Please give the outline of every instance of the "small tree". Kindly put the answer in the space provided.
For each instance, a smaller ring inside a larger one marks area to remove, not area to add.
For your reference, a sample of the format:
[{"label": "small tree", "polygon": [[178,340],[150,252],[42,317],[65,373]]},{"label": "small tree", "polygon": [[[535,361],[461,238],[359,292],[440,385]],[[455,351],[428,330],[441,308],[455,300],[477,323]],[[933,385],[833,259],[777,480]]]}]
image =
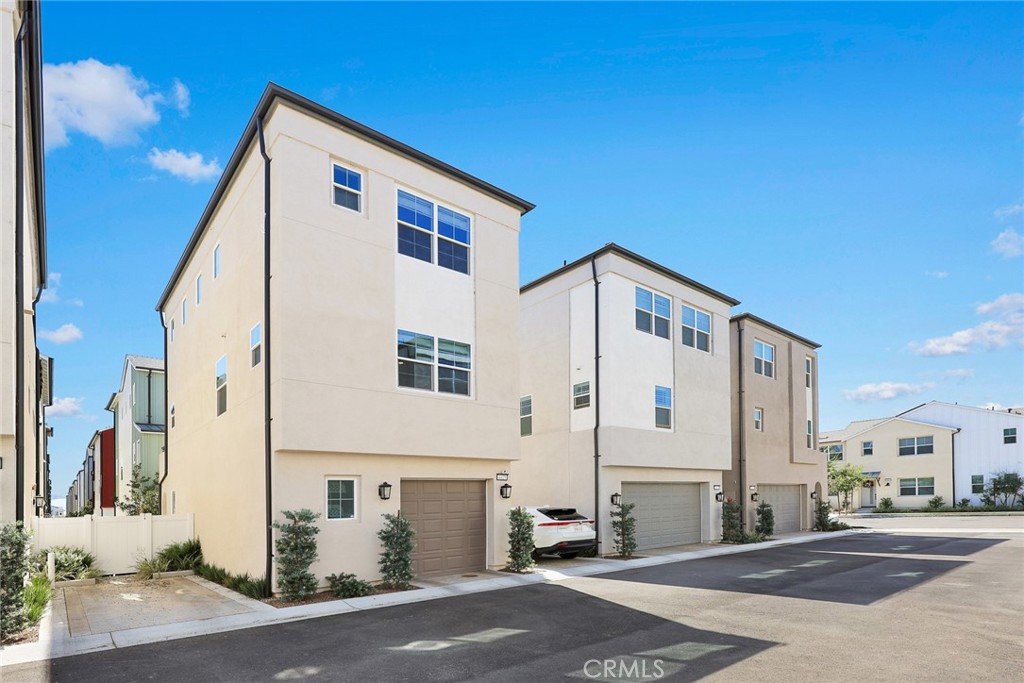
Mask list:
[{"label": "small tree", "polygon": [[286,523],[274,522],[273,527],[281,532],[275,543],[278,572],[278,584],[286,600],[300,600],[316,592],[318,581],[309,568],[318,557],[316,537],[320,530],[314,523],[320,516],[307,508],[296,511],[283,510],[281,514],[288,520]]},{"label": "small tree", "polygon": [[1019,505],[1024,498],[1024,479],[1018,472],[1008,471],[995,474],[990,480],[986,488],[986,492],[995,506],[1012,507]]},{"label": "small tree", "polygon": [[742,512],[741,505],[731,499],[723,504],[723,526],[722,541],[729,543],[739,543],[742,539],[742,524],[741,520]]},{"label": "small tree", "polygon": [[757,521],[755,527],[755,532],[767,538],[773,535],[775,522],[773,509],[770,503],[762,500],[756,509]]},{"label": "small tree", "polygon": [[819,531],[829,531],[831,526],[829,516],[831,509],[830,503],[826,500],[818,499],[815,504],[815,519],[814,530]]},{"label": "small tree", "polygon": [[24,600],[25,586],[25,579],[30,569],[29,534],[20,522],[16,524],[6,524],[0,527],[0,641],[23,630],[27,624]]},{"label": "small tree", "polygon": [[867,478],[864,474],[861,466],[850,463],[846,463],[841,466],[835,461],[829,461],[827,465],[828,469],[828,484],[830,495],[834,493],[837,497],[842,496],[841,508],[849,509],[851,504],[851,496],[854,490],[862,486]]},{"label": "small tree", "polygon": [[508,514],[510,524],[509,537],[509,560],[506,568],[515,572],[524,572],[534,566],[533,552],[535,548],[533,518],[524,507],[514,507]]},{"label": "small tree", "polygon": [[938,510],[942,508],[944,504],[944,498],[941,496],[935,496],[929,500],[927,505],[929,510]]},{"label": "small tree", "polygon": [[891,497],[883,497],[879,502],[878,506],[878,510],[883,511],[892,511],[895,507]]},{"label": "small tree", "polygon": [[637,548],[636,533],[636,521],[632,513],[635,503],[623,503],[619,502],[610,513],[614,538],[614,543],[617,553],[623,557],[631,557]]},{"label": "small tree", "polygon": [[128,515],[140,515],[145,513],[154,514],[160,514],[159,503],[159,494],[158,487],[154,479],[143,475],[141,464],[135,464],[132,469],[129,498],[125,500],[115,499],[115,505],[123,512]]},{"label": "small tree", "polygon": [[382,543],[383,550],[378,563],[383,579],[383,585],[388,588],[407,590],[410,586],[413,577],[412,564],[415,531],[408,519],[401,516],[384,513],[385,526],[378,532],[378,537]]}]

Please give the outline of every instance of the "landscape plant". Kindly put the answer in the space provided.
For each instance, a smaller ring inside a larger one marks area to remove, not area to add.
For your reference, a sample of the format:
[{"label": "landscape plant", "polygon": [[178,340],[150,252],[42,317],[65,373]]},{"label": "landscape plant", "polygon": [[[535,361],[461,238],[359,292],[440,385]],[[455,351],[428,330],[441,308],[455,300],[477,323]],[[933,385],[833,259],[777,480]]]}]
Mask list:
[{"label": "landscape plant", "polygon": [[52,587],[46,575],[36,573],[25,588],[24,595],[26,627],[30,627],[38,624],[42,617],[46,607],[52,596]]},{"label": "landscape plant", "polygon": [[884,512],[892,511],[895,507],[891,497],[883,497],[879,502],[877,509]]},{"label": "landscape plant", "polygon": [[944,504],[944,500],[942,496],[936,496],[928,500],[928,510],[936,511],[942,508]]},{"label": "landscape plant", "polygon": [[851,499],[853,491],[862,486],[867,478],[864,474],[861,466],[850,463],[845,463],[841,465],[836,461],[828,461],[827,465],[828,479],[828,486],[830,495],[836,495],[839,503],[839,496],[843,497],[839,508],[849,510],[851,507]]},{"label": "landscape plant", "polygon": [[360,579],[353,574],[345,573],[328,575],[326,579],[335,597],[342,598],[350,598],[366,596],[373,592],[373,586],[368,582]]},{"label": "landscape plant", "polygon": [[982,499],[990,507],[996,507],[1011,508],[1016,507],[1024,501],[1024,478],[1016,471],[1005,471],[993,475],[986,486]]},{"label": "landscape plant", "polygon": [[723,531],[722,538],[723,542],[732,543],[737,543],[742,542],[742,509],[740,504],[731,499],[723,503]]},{"label": "landscape plant", "polygon": [[632,557],[637,547],[636,532],[636,520],[632,513],[635,507],[635,503],[624,503],[620,502],[610,511],[615,549],[618,555],[625,558]]},{"label": "landscape plant", "polygon": [[534,566],[534,554],[535,546],[533,518],[527,510],[521,506],[511,509],[508,514],[509,522],[509,559],[506,566],[508,570],[519,573],[527,571]]},{"label": "landscape plant", "polygon": [[774,512],[771,504],[766,501],[761,501],[756,510],[756,516],[755,533],[761,536],[766,540],[773,535],[775,523],[774,516]]},{"label": "landscape plant", "polygon": [[829,515],[831,511],[831,505],[829,501],[819,499],[815,501],[814,518],[814,530],[821,531],[830,531],[830,524]]},{"label": "landscape plant", "polygon": [[281,533],[275,544],[278,573],[278,584],[285,599],[291,601],[301,600],[315,593],[318,585],[316,577],[309,569],[318,556],[316,537],[320,530],[315,523],[320,516],[307,508],[295,511],[283,510],[281,514],[286,518],[286,522],[274,522],[273,527]]},{"label": "landscape plant", "polygon": [[412,563],[412,554],[414,543],[415,531],[407,518],[389,513],[384,513],[384,527],[377,533],[383,547],[378,563],[383,580],[382,585],[388,589],[406,590],[410,588],[413,576]]},{"label": "landscape plant", "polygon": [[83,548],[70,546],[54,546],[33,554],[31,561],[33,572],[46,574],[48,570],[48,553],[52,552],[55,556],[55,581],[65,581],[96,578],[102,576],[102,571],[95,566],[95,557]]},{"label": "landscape plant", "polygon": [[24,597],[25,589],[25,579],[30,569],[29,534],[20,522],[5,524],[0,528],[0,642],[22,631],[26,626],[26,613]]},{"label": "landscape plant", "polygon": [[159,505],[159,489],[154,479],[143,475],[141,464],[136,464],[132,468],[129,497],[125,500],[115,499],[115,505],[123,512],[128,515],[155,514],[160,514]]}]

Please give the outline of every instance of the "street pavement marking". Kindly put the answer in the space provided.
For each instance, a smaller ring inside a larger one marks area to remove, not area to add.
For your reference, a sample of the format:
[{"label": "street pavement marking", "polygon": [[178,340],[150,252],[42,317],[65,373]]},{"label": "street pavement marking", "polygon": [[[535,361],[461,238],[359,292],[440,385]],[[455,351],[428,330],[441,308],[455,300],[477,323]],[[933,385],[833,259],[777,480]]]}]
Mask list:
[{"label": "street pavement marking", "polygon": [[297,667],[284,670],[272,676],[274,680],[299,680],[317,675],[322,672],[322,667],[303,666],[305,667]]},{"label": "street pavement marking", "polygon": [[692,642],[685,642],[679,644],[642,652],[636,654],[643,656],[660,657],[680,661],[689,661],[710,653],[733,648],[734,646],[730,645],[726,645]]},{"label": "street pavement marking", "polygon": [[744,579],[765,579],[772,578],[778,575],[794,571],[793,569],[775,569],[773,570],[767,570],[763,572],[750,574],[738,577]]},{"label": "street pavement marking", "polygon": [[809,568],[824,565],[835,561],[833,560],[813,560],[801,564],[795,565],[791,565],[791,567],[796,568]]},{"label": "street pavement marking", "polygon": [[449,640],[483,643],[490,643],[510,636],[528,632],[527,630],[518,629],[494,628],[462,636],[453,637]]},{"label": "street pavement marking", "polygon": [[529,632],[528,630],[518,629],[495,628],[442,640],[417,640],[402,646],[393,646],[385,649],[395,651],[418,652],[435,652],[453,647],[472,643],[485,644],[494,642],[510,636]]},{"label": "street pavement marking", "polygon": [[894,550],[898,550],[898,551],[911,549],[914,547],[911,545],[903,545],[901,546],[897,546],[890,549]]},{"label": "street pavement marking", "polygon": [[902,572],[902,573],[887,575],[887,577],[917,577],[923,575],[924,572]]}]

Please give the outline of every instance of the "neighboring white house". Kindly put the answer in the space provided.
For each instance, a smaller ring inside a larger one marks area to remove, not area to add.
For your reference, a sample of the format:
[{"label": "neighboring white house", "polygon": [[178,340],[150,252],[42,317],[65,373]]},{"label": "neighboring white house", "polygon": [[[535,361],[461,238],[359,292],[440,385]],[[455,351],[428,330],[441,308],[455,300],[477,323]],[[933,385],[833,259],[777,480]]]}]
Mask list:
[{"label": "neighboring white house", "polygon": [[517,501],[527,505],[571,506],[599,520],[600,553],[614,553],[609,513],[613,494],[635,505],[640,550],[719,539],[722,507],[715,499],[731,460],[730,395],[730,307],[738,301],[615,244],[610,244],[521,288],[520,383],[521,460],[513,468]]},{"label": "neighboring white house", "polygon": [[[133,466],[140,464],[143,476],[157,483],[162,473],[161,458],[165,444],[165,383],[164,360],[138,355],[126,355],[123,367],[120,387],[111,397],[106,409],[113,413],[115,454],[113,472],[115,498],[125,499],[130,493]],[[111,473],[103,471],[101,476],[106,477]]]}]

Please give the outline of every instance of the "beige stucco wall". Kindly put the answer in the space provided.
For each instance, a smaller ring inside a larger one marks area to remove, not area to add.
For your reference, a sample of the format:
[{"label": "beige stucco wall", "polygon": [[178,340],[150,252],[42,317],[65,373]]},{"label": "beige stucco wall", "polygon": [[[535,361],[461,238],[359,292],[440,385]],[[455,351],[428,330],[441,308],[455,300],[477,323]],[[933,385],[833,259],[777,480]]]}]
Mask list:
[{"label": "beige stucco wall", "polygon": [[[799,340],[749,318],[733,320],[730,326],[732,363],[731,370],[732,400],[731,404],[732,446],[731,469],[723,475],[723,489],[727,497],[743,502],[745,519],[748,526],[754,524],[756,504],[750,499],[751,485],[804,485],[807,495],[802,496],[801,511],[802,527],[813,527],[813,508],[808,492],[828,488],[825,456],[816,449],[818,426],[818,357],[815,349]],[[771,378],[754,373],[754,340],[775,346],[775,373]],[[812,359],[812,386],[808,391],[805,378],[805,358]],[[754,407],[763,409],[763,431],[754,429]],[[812,420],[812,447],[808,448],[806,440],[806,422]],[[745,466],[741,477],[741,449],[744,453]],[[741,372],[743,376],[743,395],[739,389]],[[742,355],[740,349],[742,327]]]}]

